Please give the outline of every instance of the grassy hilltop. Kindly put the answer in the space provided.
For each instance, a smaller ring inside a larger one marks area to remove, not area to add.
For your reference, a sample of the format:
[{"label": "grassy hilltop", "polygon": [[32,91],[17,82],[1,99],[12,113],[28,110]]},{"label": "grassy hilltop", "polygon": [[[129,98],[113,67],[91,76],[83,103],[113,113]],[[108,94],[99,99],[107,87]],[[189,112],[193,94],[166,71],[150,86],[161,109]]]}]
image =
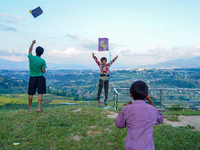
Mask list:
[{"label": "grassy hilltop", "polygon": [[[101,108],[90,106],[63,106],[59,107],[53,107],[45,108],[43,113],[36,113],[36,109],[29,113],[27,110],[0,110],[0,149],[35,149],[39,150],[52,149],[70,149],[74,150],[78,149],[82,150],[85,149],[108,150],[117,149],[121,150],[124,149],[126,136],[126,129],[119,129],[115,126],[114,119],[109,117],[108,115],[112,116],[116,116],[118,112],[109,110],[105,110]],[[156,150],[167,150],[171,149],[176,150],[185,149],[200,149],[200,131],[193,131],[192,129],[181,127],[176,128],[165,124],[160,124],[162,125],[154,126],[154,138]],[[13,143],[21,143],[18,145],[14,146]]]},{"label": "grassy hilltop", "polygon": [[[0,109],[27,109],[28,99],[28,95],[26,94],[0,94]],[[57,96],[50,94],[44,94],[43,96],[43,100],[42,105],[45,107],[50,107],[48,106],[56,105],[56,106],[60,103],[73,103],[75,100],[76,99],[70,96]],[[38,97],[36,94],[33,98],[33,106],[34,108],[37,107]],[[79,104],[84,102],[83,101],[78,101],[75,103]]]}]

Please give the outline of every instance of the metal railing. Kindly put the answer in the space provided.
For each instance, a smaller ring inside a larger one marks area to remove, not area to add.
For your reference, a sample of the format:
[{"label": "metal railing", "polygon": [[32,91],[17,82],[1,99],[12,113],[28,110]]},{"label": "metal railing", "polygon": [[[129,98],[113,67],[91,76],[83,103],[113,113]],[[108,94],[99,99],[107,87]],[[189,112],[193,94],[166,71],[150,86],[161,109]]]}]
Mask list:
[{"label": "metal railing", "polygon": [[[149,88],[149,92],[151,96],[158,97],[159,97],[159,104],[160,110],[163,107],[165,107],[165,105],[163,105],[163,98],[165,97],[165,102],[167,103],[172,102],[170,103],[177,102],[194,103],[199,103],[199,110],[200,108],[200,88]],[[131,100],[130,96],[128,101],[124,98],[129,95],[129,88],[114,88],[114,107],[116,111],[118,108],[118,103],[121,102],[127,102]],[[186,99],[181,101],[180,99],[178,100],[168,100],[170,99],[166,100],[166,97],[168,97],[170,96],[176,97],[180,96],[182,97],[186,97],[190,100],[189,101]],[[192,93],[192,97],[196,96],[197,97],[196,100],[192,100],[192,101],[188,98],[190,93],[191,95]],[[123,96],[123,98],[119,99],[119,96]],[[128,91],[128,93],[123,93],[124,91]],[[164,95],[164,91],[168,91],[168,93],[165,93]],[[156,94],[154,93],[159,92]],[[175,94],[173,93],[174,91],[175,93]],[[122,92],[119,92],[120,91]]]}]

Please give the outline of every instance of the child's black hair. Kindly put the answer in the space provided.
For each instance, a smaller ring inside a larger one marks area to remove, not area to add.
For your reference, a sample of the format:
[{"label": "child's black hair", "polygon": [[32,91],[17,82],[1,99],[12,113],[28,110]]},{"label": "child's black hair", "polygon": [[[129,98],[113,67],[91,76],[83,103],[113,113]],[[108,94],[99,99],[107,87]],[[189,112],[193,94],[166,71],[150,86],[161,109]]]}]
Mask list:
[{"label": "child's black hair", "polygon": [[107,58],[106,57],[102,57],[101,59],[101,63],[104,59],[105,60],[107,61]]},{"label": "child's black hair", "polygon": [[37,56],[41,56],[43,54],[44,50],[42,47],[38,46],[36,49],[36,52]]},{"label": "child's black hair", "polygon": [[141,81],[137,81],[133,83],[130,88],[130,92],[132,95],[134,100],[145,100],[146,97],[148,93],[148,86],[145,82]]}]

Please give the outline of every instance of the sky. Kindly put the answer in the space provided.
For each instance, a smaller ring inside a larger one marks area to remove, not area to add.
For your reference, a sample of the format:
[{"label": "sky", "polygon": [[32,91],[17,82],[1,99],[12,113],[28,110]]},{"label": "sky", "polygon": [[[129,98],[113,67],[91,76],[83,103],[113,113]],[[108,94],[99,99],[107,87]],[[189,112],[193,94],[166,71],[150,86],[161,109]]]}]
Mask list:
[{"label": "sky", "polygon": [[[98,52],[98,38],[105,37],[109,38],[109,47],[112,58],[119,54],[119,58],[114,65],[122,68],[153,64],[178,59],[186,59],[200,56],[200,8],[200,1],[196,0],[169,0],[165,1],[159,0],[95,0],[43,0],[2,0],[0,3],[0,59],[15,61],[27,61],[27,53],[32,40],[36,40],[36,45],[33,47],[42,46],[45,50],[43,57],[47,63],[51,63],[71,65],[96,65],[92,57],[93,51],[99,59],[103,56],[109,57],[109,52]],[[33,18],[29,11],[39,6],[43,9],[43,14],[36,18]]]}]

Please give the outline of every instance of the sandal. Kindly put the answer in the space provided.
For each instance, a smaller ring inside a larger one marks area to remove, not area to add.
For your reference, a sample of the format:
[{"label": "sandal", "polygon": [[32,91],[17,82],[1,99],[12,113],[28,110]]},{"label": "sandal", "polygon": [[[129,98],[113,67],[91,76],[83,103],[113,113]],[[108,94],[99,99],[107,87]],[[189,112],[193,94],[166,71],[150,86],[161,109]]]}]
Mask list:
[{"label": "sandal", "polygon": [[43,112],[42,108],[39,112],[38,110],[37,113],[39,113]]}]

